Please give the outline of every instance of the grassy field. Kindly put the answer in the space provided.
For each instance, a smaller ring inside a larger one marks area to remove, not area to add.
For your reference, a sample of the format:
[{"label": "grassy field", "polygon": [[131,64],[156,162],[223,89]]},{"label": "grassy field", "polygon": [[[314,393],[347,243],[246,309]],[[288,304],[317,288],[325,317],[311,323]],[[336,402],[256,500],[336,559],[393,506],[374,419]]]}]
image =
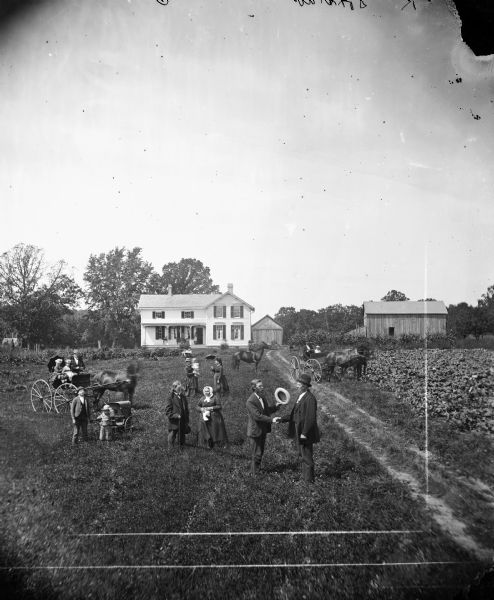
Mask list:
[{"label": "grassy field", "polygon": [[[164,403],[173,379],[183,376],[183,361],[179,358],[143,362],[134,406],[141,426],[130,436],[120,436],[109,445],[98,444],[95,429],[90,443],[71,446],[71,419],[66,415],[33,413],[26,390],[3,394],[0,402],[2,583],[8,597],[17,598],[269,598],[289,599],[310,598],[459,598],[483,567],[433,525],[423,505],[412,499],[405,487],[391,478],[380,465],[321,412],[322,441],[315,448],[317,482],[309,490],[300,481],[300,469],[284,424],[275,427],[268,439],[262,476],[253,480],[249,474],[249,446],[245,436],[246,422],[245,402],[254,370],[245,364],[234,375],[224,355],[231,392],[224,402],[223,412],[230,440],[229,448],[209,451],[196,446],[198,417],[191,399],[192,431],[183,450],[167,448]],[[271,397],[277,386],[290,387],[289,381],[263,361],[259,372]],[[44,373],[43,367],[33,366],[28,375],[33,380]],[[122,367],[125,361],[104,362],[104,366]]]}]

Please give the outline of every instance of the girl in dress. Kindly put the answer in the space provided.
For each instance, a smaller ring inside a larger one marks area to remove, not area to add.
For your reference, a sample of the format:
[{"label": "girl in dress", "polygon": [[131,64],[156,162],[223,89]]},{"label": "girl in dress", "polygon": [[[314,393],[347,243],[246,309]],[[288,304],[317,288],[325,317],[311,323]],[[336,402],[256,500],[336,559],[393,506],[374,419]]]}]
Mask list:
[{"label": "girl in dress", "polygon": [[196,410],[201,413],[199,424],[199,432],[198,441],[199,445],[205,446],[211,449],[216,445],[226,445],[228,441],[226,429],[222,413],[222,409],[220,401],[213,394],[213,388],[210,386],[204,386],[203,391],[204,396],[198,403]]}]

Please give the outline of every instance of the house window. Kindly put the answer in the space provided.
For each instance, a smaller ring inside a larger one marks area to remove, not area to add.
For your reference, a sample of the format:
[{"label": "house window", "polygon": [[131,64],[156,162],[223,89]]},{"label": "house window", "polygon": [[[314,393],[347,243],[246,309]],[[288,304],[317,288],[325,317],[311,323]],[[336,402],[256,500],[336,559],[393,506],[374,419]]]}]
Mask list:
[{"label": "house window", "polygon": [[214,306],[214,318],[226,318],[226,306]]},{"label": "house window", "polygon": [[234,340],[243,340],[244,338],[244,325],[238,324],[236,324],[231,326],[231,339]]},{"label": "house window", "polygon": [[164,319],[165,317],[165,311],[153,311],[152,314],[152,318],[155,319]]},{"label": "house window", "polygon": [[243,318],[244,314],[243,306],[241,305],[234,305],[232,306],[231,307],[231,318]]},{"label": "house window", "polygon": [[182,319],[193,319],[194,317],[194,311],[182,311],[181,313]]},{"label": "house window", "polygon": [[225,340],[226,338],[226,326],[223,324],[215,324],[213,330],[213,339],[218,340]]},{"label": "house window", "polygon": [[155,329],[155,339],[158,340],[166,340],[166,327],[164,326],[157,326]]},{"label": "house window", "polygon": [[388,330],[388,335],[392,337],[394,337],[395,329],[394,327],[389,327]]}]

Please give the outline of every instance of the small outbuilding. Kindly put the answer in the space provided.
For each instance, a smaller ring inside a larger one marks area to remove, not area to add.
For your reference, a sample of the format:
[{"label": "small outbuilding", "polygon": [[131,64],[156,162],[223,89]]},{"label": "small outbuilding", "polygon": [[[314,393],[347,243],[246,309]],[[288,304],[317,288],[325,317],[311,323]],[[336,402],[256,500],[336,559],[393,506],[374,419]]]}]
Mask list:
[{"label": "small outbuilding", "polygon": [[252,325],[251,329],[253,342],[256,344],[264,342],[270,345],[275,344],[281,345],[283,340],[283,327],[267,314],[264,317]]},{"label": "small outbuilding", "polygon": [[446,327],[447,309],[443,301],[370,301],[364,303],[364,326],[367,337],[387,336],[396,337],[407,334],[418,335],[423,338],[428,334],[446,334]]}]

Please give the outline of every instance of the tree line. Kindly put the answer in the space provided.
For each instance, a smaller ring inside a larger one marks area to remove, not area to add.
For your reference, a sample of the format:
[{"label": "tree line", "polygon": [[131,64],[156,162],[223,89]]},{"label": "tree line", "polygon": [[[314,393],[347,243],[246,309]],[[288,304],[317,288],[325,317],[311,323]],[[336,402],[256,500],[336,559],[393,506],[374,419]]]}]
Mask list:
[{"label": "tree line", "polygon": [[[205,293],[219,293],[219,286],[214,284],[208,267],[199,260],[190,257],[164,264],[159,273],[142,256],[142,249],[138,247],[131,249],[117,247],[106,253],[90,255],[83,277],[83,288],[72,277],[69,265],[62,260],[52,264],[47,263],[42,248],[27,244],[19,244],[0,256],[0,332],[3,337],[19,337],[24,345],[67,346],[95,346],[99,343],[108,346],[134,347],[140,340],[140,324],[137,306],[141,294],[166,294],[170,284],[174,294]],[[363,326],[363,306],[334,304],[317,310],[302,309],[298,310],[291,306],[282,306],[273,317],[284,329],[284,343],[302,343],[308,337],[323,344],[329,336],[338,336]],[[494,333],[494,284],[478,299],[477,306],[471,306],[464,302],[448,306],[447,328],[455,337],[480,336]],[[380,300],[387,301],[410,300],[402,291],[391,290]]]},{"label": "tree line", "polygon": [[3,337],[19,337],[25,346],[39,344],[47,346],[70,345],[98,345],[133,347],[140,342],[140,324],[137,306],[141,293],[166,294],[170,284],[174,294],[203,293],[219,293],[219,287],[213,283],[209,268],[198,259],[188,258],[164,264],[159,274],[142,256],[142,248],[129,249],[117,247],[106,253],[90,255],[83,277],[84,287],[80,286],[70,273],[70,267],[64,260],[49,265],[41,248],[27,244],[19,244],[0,256],[0,331]]},{"label": "tree line", "polygon": [[[340,336],[363,326],[364,311],[363,306],[334,304],[317,310],[302,309],[297,311],[294,307],[281,307],[274,316],[275,320],[284,328],[284,343],[299,345],[308,340],[312,342],[322,344],[327,342],[330,338]],[[448,305],[447,326],[447,332],[455,337],[464,338],[472,334],[477,338],[486,334],[494,334],[494,285],[491,285],[478,301],[476,307],[463,302],[456,305],[452,304]],[[382,297],[380,301],[406,301],[410,299],[402,291],[390,290]],[[417,301],[434,301],[434,298],[424,298]]]}]

